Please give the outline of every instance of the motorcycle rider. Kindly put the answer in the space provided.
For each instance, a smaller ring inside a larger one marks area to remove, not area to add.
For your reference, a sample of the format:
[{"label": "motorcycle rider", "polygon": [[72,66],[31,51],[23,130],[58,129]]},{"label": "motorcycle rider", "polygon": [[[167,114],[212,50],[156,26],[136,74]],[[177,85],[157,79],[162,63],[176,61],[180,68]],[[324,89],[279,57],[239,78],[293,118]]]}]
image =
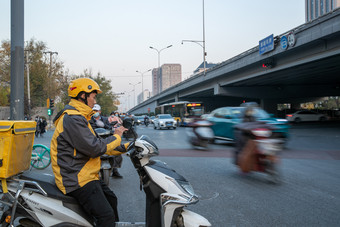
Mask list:
[{"label": "motorcycle rider", "polygon": [[57,115],[54,120],[56,128],[51,141],[51,149],[52,169],[55,176],[55,181],[57,186],[62,192],[75,198],[88,214],[92,216],[96,222],[96,226],[115,226],[115,221],[119,220],[117,208],[117,197],[103,182],[99,180],[99,172],[101,164],[100,156],[105,153],[109,155],[120,155],[126,151],[129,143],[121,144],[121,139],[123,132],[128,130],[122,126],[116,129],[113,136],[108,137],[104,139],[97,138],[89,122],[94,112],[92,109],[96,103],[96,98],[97,94],[102,93],[97,83],[93,80],[89,78],[79,78],[72,81],[68,88],[68,96],[72,98],[67,106],[61,111]]},{"label": "motorcycle rider", "polygon": [[238,158],[240,153],[243,149],[247,142],[247,139],[243,134],[242,130],[239,129],[246,124],[251,124],[252,122],[256,122],[256,119],[254,115],[254,108],[258,106],[257,103],[249,102],[250,103],[245,103],[240,106],[245,106],[246,108],[243,114],[243,118],[241,123],[237,126],[235,128],[235,132],[234,130],[235,136],[235,138],[234,161],[237,166],[238,163]]},{"label": "motorcycle rider", "polygon": [[98,128],[104,128],[110,130],[111,130],[112,126],[111,126],[109,121],[107,117],[101,116],[101,106],[97,104],[96,103],[92,109],[95,112],[91,118],[91,120],[89,122],[91,125],[93,129]]},{"label": "motorcycle rider", "polygon": [[145,116],[144,119],[144,123],[147,127],[149,123],[149,118],[146,114]]},{"label": "motorcycle rider", "polygon": [[[93,129],[98,128],[104,128],[110,130],[112,130],[112,128],[116,128],[122,125],[122,121],[121,120],[119,125],[118,123],[112,126],[110,123],[113,122],[111,116],[108,118],[101,115],[101,107],[99,104],[95,104],[93,108],[93,111],[95,111],[94,115],[92,116],[90,121],[89,121]],[[122,156],[120,155],[116,155],[118,156],[114,156],[111,160],[111,157],[109,160],[111,167],[111,171],[112,175],[111,176],[115,178],[123,178],[123,176],[119,173],[117,168],[120,168],[122,164],[123,160]]]}]

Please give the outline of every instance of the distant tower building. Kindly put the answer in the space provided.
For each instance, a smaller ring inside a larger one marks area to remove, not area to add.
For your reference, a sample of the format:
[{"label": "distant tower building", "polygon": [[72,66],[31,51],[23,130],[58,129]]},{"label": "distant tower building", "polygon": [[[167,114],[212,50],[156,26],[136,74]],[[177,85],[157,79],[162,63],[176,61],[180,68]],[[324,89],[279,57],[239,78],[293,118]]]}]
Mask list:
[{"label": "distant tower building", "polygon": [[[192,73],[195,73],[191,76],[198,74],[202,72],[204,72],[204,62],[202,62],[201,65],[200,64],[196,70],[194,70],[194,72]],[[215,66],[217,65],[213,63],[207,63],[206,61],[205,68],[206,66],[205,70],[206,70]]]},{"label": "distant tower building", "polygon": [[182,80],[182,74],[181,65],[179,64],[163,64],[161,67],[161,91],[163,91],[170,87],[171,87],[181,82]]},{"label": "distant tower building", "polygon": [[308,22],[317,18],[339,7],[340,7],[340,0],[305,0],[305,14],[306,22]]},{"label": "distant tower building", "polygon": [[159,94],[159,87],[160,83],[159,85],[158,72],[158,68],[154,68],[152,71],[152,91],[153,95],[155,95]]},{"label": "distant tower building", "polygon": [[[142,92],[145,94],[140,93],[137,97],[137,104],[139,104],[143,102],[151,97],[151,92],[147,89],[146,89]],[[143,98],[144,96],[144,100]]]},{"label": "distant tower building", "polygon": [[181,82],[182,80],[182,74],[181,65],[179,64],[163,64],[160,69],[160,78],[158,78],[158,68],[154,68],[152,71],[152,81],[153,95],[157,95],[158,94],[162,91],[172,86]]}]

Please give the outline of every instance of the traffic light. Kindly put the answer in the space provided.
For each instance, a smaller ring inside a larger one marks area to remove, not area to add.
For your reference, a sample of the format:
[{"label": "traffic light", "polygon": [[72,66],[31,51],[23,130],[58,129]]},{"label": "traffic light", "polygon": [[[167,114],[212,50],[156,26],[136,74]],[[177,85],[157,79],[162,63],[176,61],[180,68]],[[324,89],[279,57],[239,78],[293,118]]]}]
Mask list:
[{"label": "traffic light", "polygon": [[49,108],[47,111],[48,116],[51,116],[52,114],[52,110]]},{"label": "traffic light", "polygon": [[274,67],[274,63],[272,62],[266,62],[262,64],[262,67],[265,69],[269,68],[269,69],[273,67]]},{"label": "traffic light", "polygon": [[50,99],[50,106],[48,107],[53,108],[54,106],[54,99]]},{"label": "traffic light", "polygon": [[51,99],[47,98],[46,102],[47,106],[46,104],[47,108],[50,108],[50,100]]}]

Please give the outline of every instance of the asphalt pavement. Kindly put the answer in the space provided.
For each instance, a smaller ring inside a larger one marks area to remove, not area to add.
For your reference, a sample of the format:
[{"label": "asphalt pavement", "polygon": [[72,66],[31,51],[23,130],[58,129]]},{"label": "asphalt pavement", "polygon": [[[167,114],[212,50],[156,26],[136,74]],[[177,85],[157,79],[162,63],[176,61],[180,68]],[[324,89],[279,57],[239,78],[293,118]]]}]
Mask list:
[{"label": "asphalt pavement", "polygon": [[[340,127],[331,125],[325,126],[303,124],[301,125],[293,126],[290,132],[291,136],[286,148],[281,154],[280,170],[282,177],[282,181],[279,185],[270,184],[266,175],[257,173],[243,174],[232,163],[231,157],[233,146],[229,143],[219,141],[215,144],[211,145],[209,150],[194,150],[186,140],[185,128],[179,128],[175,130],[153,130],[152,125],[147,128],[143,126],[138,126],[137,131],[139,135],[144,134],[149,135],[160,148],[160,156],[154,158],[165,162],[192,183],[196,193],[200,195],[200,202],[187,208],[196,212],[207,218],[216,227],[235,226],[339,226],[340,218],[338,214],[340,210]],[[145,194],[140,189],[138,176],[128,157],[124,155],[123,167],[119,170],[124,179],[111,179],[110,187],[117,195],[119,199],[119,212],[121,221],[143,221],[145,213]],[[34,143],[49,146],[53,131],[49,131],[41,137],[36,138]],[[50,168],[41,172],[51,172]]]}]

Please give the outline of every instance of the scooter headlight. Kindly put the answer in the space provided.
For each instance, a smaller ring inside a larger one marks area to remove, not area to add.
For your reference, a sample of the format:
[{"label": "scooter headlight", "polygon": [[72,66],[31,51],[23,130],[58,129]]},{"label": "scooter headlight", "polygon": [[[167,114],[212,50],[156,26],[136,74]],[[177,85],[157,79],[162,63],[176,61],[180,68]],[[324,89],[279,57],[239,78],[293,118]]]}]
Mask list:
[{"label": "scooter headlight", "polygon": [[272,131],[268,129],[264,128],[260,128],[252,130],[251,131],[255,136],[260,137],[270,137],[272,135]]}]

